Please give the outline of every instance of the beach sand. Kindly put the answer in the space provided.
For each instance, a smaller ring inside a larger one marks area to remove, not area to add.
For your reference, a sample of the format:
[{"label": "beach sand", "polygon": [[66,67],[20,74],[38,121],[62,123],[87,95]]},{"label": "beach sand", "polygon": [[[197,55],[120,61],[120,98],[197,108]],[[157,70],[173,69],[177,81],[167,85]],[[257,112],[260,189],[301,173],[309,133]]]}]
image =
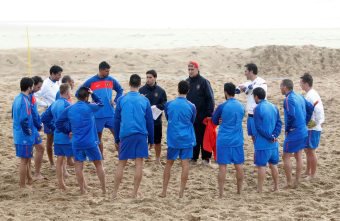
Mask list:
[{"label": "beach sand", "polygon": [[[13,99],[20,91],[19,84],[21,77],[27,76],[27,53],[26,49],[0,50],[0,131],[0,220],[151,220],[340,220],[340,151],[339,146],[340,114],[339,109],[340,105],[338,92],[340,87],[340,50],[310,46],[266,46],[247,49],[231,49],[220,47],[207,47],[158,50],[88,49],[66,49],[52,48],[32,49],[32,76],[39,75],[46,79],[50,66],[54,64],[62,66],[65,74],[71,75],[75,80],[77,87],[96,72],[99,63],[104,60],[111,64],[111,75],[120,81],[127,93],[129,74],[139,73],[145,83],[145,72],[151,68],[158,71],[158,84],[166,90],[169,100],[175,98],[177,93],[177,82],[187,78],[187,62],[194,59],[200,63],[202,75],[210,81],[215,94],[216,105],[224,101],[223,86],[225,82],[241,83],[245,81],[244,65],[249,62],[255,62],[259,68],[259,75],[268,81],[268,99],[279,107],[283,119],[282,101],[284,97],[279,90],[280,81],[287,77],[294,81],[296,91],[301,92],[299,85],[299,77],[308,70],[314,77],[314,87],[319,93],[324,103],[326,120],[321,138],[320,147],[317,151],[319,162],[316,180],[312,182],[304,181],[295,189],[281,190],[276,193],[270,192],[272,181],[268,171],[264,186],[264,193],[256,194],[257,175],[253,163],[253,146],[250,139],[246,135],[246,128],[244,123],[246,163],[244,167],[245,173],[244,190],[241,195],[236,195],[235,176],[233,166],[228,167],[224,198],[219,200],[217,189],[217,169],[204,166],[199,163],[191,168],[184,198],[178,199],[178,194],[181,168],[179,162],[174,163],[167,198],[158,198],[161,191],[163,170],[151,161],[145,163],[144,174],[140,190],[142,194],[138,199],[128,199],[133,187],[134,162],[129,162],[120,188],[118,199],[113,200],[111,196],[117,159],[112,136],[108,131],[104,131],[105,160],[104,164],[106,173],[108,194],[102,197],[94,167],[91,163],[86,163],[85,174],[89,185],[94,188],[86,195],[80,197],[73,169],[69,170],[72,176],[65,181],[69,188],[67,192],[62,192],[57,189],[55,172],[51,171],[45,154],[42,172],[48,180],[35,181],[31,189],[22,191],[18,189],[18,160],[15,156],[12,132],[11,107]],[[165,162],[166,150],[166,124],[164,120],[163,131],[162,161]],[[280,187],[284,187],[285,179],[282,162],[279,163]],[[245,95],[238,95],[237,98],[245,103]],[[280,139],[282,153],[283,135]]]}]

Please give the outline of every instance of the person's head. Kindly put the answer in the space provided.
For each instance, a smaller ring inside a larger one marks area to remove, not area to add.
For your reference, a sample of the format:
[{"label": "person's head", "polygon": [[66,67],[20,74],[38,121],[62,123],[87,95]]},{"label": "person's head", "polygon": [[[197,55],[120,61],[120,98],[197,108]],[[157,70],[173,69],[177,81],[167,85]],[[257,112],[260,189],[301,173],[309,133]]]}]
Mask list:
[{"label": "person's head", "polygon": [[236,86],[233,83],[229,82],[231,83],[226,83],[224,84],[224,88],[225,98],[227,99],[231,97],[234,97],[235,95]]},{"label": "person's head", "polygon": [[309,73],[305,73],[301,78],[300,76],[300,85],[302,89],[303,90],[307,92],[308,91],[313,87],[313,78]]},{"label": "person's head", "polygon": [[102,61],[99,65],[99,77],[104,78],[108,76],[110,71],[110,66],[106,61]]},{"label": "person's head", "polygon": [[187,94],[189,91],[190,87],[189,82],[188,82],[184,80],[183,80],[179,82],[178,85],[178,93],[181,95],[187,95]]},{"label": "person's head", "polygon": [[140,87],[141,83],[141,77],[137,74],[133,74],[130,76],[129,85],[131,88],[135,88],[136,89]]},{"label": "person's head", "polygon": [[78,100],[83,101],[88,101],[89,99],[90,93],[90,89],[87,87],[80,87],[78,90],[76,95]]},{"label": "person's head", "polygon": [[38,92],[41,88],[43,83],[43,79],[39,76],[34,76],[33,78],[32,76],[33,83],[34,81],[33,91],[32,91],[33,93]]},{"label": "person's head", "polygon": [[266,92],[263,88],[259,87],[257,89],[256,87],[253,91],[254,101],[255,99],[256,104],[257,104],[262,100],[264,100],[266,96]]},{"label": "person's head", "polygon": [[59,81],[61,77],[61,73],[62,75],[63,70],[60,66],[54,65],[50,68],[50,76],[51,80],[55,81]]},{"label": "person's head", "polygon": [[32,89],[33,91],[33,85],[34,83],[32,79],[33,78],[23,77],[20,82],[20,86],[21,92],[28,93],[28,94],[31,93]]},{"label": "person's head", "polygon": [[284,79],[284,81],[283,79],[280,85],[280,89],[282,94],[285,95],[291,91],[292,91],[294,86],[292,80],[288,79]]},{"label": "person's head", "polygon": [[188,64],[188,69],[189,77],[196,77],[199,73],[199,64],[195,61],[190,61]]},{"label": "person's head", "polygon": [[154,70],[150,70],[146,72],[146,84],[150,86],[153,86],[156,82],[157,76],[157,72]]},{"label": "person's head", "polygon": [[65,75],[64,77],[63,75],[62,82],[63,83],[68,83],[70,86],[71,91],[74,87],[74,81],[69,75]]},{"label": "person's head", "polygon": [[257,68],[256,64],[252,63],[249,63],[244,66],[245,68],[245,75],[248,81],[249,80],[254,80],[256,77],[258,72],[258,68]]},{"label": "person's head", "polygon": [[60,93],[61,97],[63,97],[67,99],[70,99],[71,97],[71,86],[67,83],[62,83],[60,86]]}]

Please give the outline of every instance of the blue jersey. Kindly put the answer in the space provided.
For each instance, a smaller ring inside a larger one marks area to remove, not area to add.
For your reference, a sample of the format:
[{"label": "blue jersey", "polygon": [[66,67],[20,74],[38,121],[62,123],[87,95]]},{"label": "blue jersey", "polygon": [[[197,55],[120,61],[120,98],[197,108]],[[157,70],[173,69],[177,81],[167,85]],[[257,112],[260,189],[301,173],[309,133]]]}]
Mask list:
[{"label": "blue jersey", "polygon": [[34,129],[35,131],[39,131],[42,127],[41,122],[42,124],[41,119],[39,115],[38,110],[36,98],[35,99],[34,93],[30,93],[32,94],[29,94],[29,100],[31,104],[32,114],[33,121],[34,125]]},{"label": "blue jersey", "polygon": [[294,141],[302,139],[308,136],[307,125],[311,118],[314,109],[312,104],[305,100],[303,96],[294,92],[295,91],[290,91],[286,96],[283,103],[284,111],[285,126],[286,138],[287,141]]},{"label": "blue jersey", "polygon": [[255,139],[254,146],[255,150],[260,150],[273,149],[278,148],[278,142],[273,142],[274,138],[276,138],[281,134],[282,123],[280,117],[279,111],[276,106],[266,100],[261,100],[254,110],[254,115],[255,133],[254,135]]},{"label": "blue jersey", "polygon": [[62,113],[57,120],[55,124],[57,129],[62,132],[66,134],[72,133],[72,149],[90,149],[96,147],[99,143],[95,121],[94,113],[103,107],[103,105],[98,97],[94,94],[92,94],[92,98],[95,103],[90,103],[82,101],[79,101],[65,109]]},{"label": "blue jersey", "polygon": [[244,106],[240,102],[234,98],[230,98],[222,104],[218,106],[212,117],[212,120],[215,125],[219,125],[219,121],[221,118],[222,122],[219,128],[217,138],[217,147],[226,147],[230,148],[235,147],[243,147],[244,142],[243,133],[242,122],[245,112]]},{"label": "blue jersey", "polygon": [[[65,98],[62,97],[58,99],[42,114],[42,122],[50,128],[55,128],[54,122],[55,122],[66,108],[71,105]],[[54,143],[57,144],[71,144],[71,140],[68,134],[63,133],[57,129],[55,130],[54,131]]]},{"label": "blue jersey", "polygon": [[60,89],[56,94],[55,100],[57,100],[61,98]]},{"label": "blue jersey", "polygon": [[22,93],[21,93],[16,97],[15,98],[12,107],[13,128],[13,132],[14,144],[23,145],[30,145],[30,146],[34,144],[34,126],[32,114],[32,109],[31,104],[29,100],[29,96],[26,95]]},{"label": "blue jersey", "polygon": [[115,140],[118,144],[122,139],[131,135],[139,134],[148,135],[148,142],[152,145],[154,142],[154,123],[152,115],[152,112],[149,100],[145,97],[141,95],[137,92],[129,92],[117,100],[116,112],[114,116],[114,128]]},{"label": "blue jersey", "polygon": [[165,116],[168,121],[167,134],[167,144],[169,148],[177,148],[181,149],[186,148],[191,148],[196,145],[195,131],[194,130],[193,123],[195,122],[196,114],[196,109],[194,104],[193,104],[185,98],[181,97],[177,97],[175,100],[168,102],[165,106]]},{"label": "blue jersey", "polygon": [[117,93],[114,102],[117,103],[118,98],[122,96],[123,92],[123,89],[117,80],[110,76],[104,77],[106,78],[100,78],[97,74],[86,81],[82,86],[84,86],[90,88],[93,92],[95,94],[100,98],[104,106],[104,107],[99,110],[95,113],[95,118],[105,118],[110,117],[111,119],[114,115],[114,109],[112,101],[112,90],[115,90]]}]

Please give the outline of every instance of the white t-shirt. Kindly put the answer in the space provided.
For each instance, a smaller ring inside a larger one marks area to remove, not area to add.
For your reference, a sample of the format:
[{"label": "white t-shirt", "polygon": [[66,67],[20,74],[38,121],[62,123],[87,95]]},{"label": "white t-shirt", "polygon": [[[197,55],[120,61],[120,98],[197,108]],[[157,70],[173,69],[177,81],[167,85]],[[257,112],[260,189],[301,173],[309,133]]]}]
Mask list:
[{"label": "white t-shirt", "polygon": [[35,98],[36,96],[38,106],[47,107],[51,105],[55,100],[56,95],[59,90],[60,85],[60,81],[53,82],[50,78],[48,78],[44,80],[42,85],[41,90],[36,93],[35,94]]},{"label": "white t-shirt", "polygon": [[[266,92],[267,94],[267,85],[265,80],[260,77],[256,77],[252,82],[246,82],[241,85],[245,87],[246,87],[245,94],[246,92],[247,100],[246,109],[248,114],[253,114],[253,111],[257,105],[254,99],[253,93],[253,89],[259,87],[263,88]],[[252,85],[252,89],[249,89],[249,86]]]},{"label": "white t-shirt", "polygon": [[[310,89],[306,94],[305,96],[306,100],[314,105],[315,105],[311,120],[315,121],[316,122],[316,126],[312,128],[308,129],[311,130],[322,131],[322,129],[321,125],[324,121],[325,120],[324,111],[323,105],[320,97],[318,93],[314,89]],[[318,102],[317,104],[315,103]]]}]

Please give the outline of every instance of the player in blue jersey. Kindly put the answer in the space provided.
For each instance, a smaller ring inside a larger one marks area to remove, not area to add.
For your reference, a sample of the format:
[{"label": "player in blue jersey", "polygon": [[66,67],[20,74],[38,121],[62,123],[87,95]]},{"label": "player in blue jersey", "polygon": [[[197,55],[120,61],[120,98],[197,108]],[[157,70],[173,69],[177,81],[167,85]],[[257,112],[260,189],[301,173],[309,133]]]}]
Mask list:
[{"label": "player in blue jersey", "polygon": [[35,135],[34,134],[34,125],[33,121],[31,104],[30,102],[29,95],[32,91],[34,82],[31,78],[23,77],[20,82],[21,93],[15,97],[12,107],[13,129],[13,133],[14,143],[16,150],[16,156],[20,158],[19,174],[20,178],[19,184],[21,188],[26,188],[26,178],[27,180],[27,184],[32,184],[32,179],[30,165],[30,161],[33,155],[33,148]]},{"label": "player in blue jersey", "polygon": [[119,161],[116,170],[114,184],[113,197],[116,198],[118,189],[122,179],[125,165],[126,166],[128,158],[129,159],[135,160],[135,168],[134,189],[132,193],[133,198],[137,197],[138,190],[142,179],[143,167],[143,160],[148,157],[148,142],[152,148],[153,147],[154,141],[154,124],[150,102],[146,97],[141,95],[138,91],[141,84],[141,79],[139,75],[134,74],[130,76],[129,84],[130,86],[130,92],[118,99],[114,121],[114,129],[116,146],[119,150]]},{"label": "player in blue jersey", "polygon": [[[114,135],[113,127],[114,115],[114,105],[117,101],[119,97],[123,95],[123,89],[117,80],[109,75],[110,69],[110,65],[104,61],[99,64],[99,72],[95,75],[86,81],[82,86],[90,88],[93,92],[95,94],[102,100],[104,107],[99,110],[95,113],[96,122],[96,126],[100,143],[99,142],[99,147],[101,152],[103,156],[103,152],[102,133],[104,128],[108,128]],[[112,94],[113,90],[116,91],[116,96],[114,100],[112,100]]]},{"label": "player in blue jersey", "polygon": [[[72,148],[75,161],[75,171],[81,194],[85,194],[87,190],[87,187],[83,172],[83,162],[86,160],[93,161],[96,168],[97,175],[100,181],[102,191],[105,195],[106,191],[105,174],[102,163],[102,156],[98,146],[99,141],[95,121],[94,113],[104,107],[99,97],[92,93],[91,89],[84,87],[80,87],[77,92],[77,102],[64,110],[56,122],[56,129],[68,135],[72,131]],[[95,103],[89,103],[88,101],[91,93],[92,99]]]},{"label": "player in blue jersey", "polygon": [[219,183],[219,197],[222,198],[223,196],[226,173],[227,164],[234,164],[236,172],[237,188],[237,193],[240,194],[242,190],[242,187],[244,175],[243,167],[244,159],[244,141],[242,123],[245,114],[245,110],[243,106],[239,101],[234,98],[235,94],[236,86],[232,83],[226,83],[224,86],[224,92],[226,100],[225,102],[218,106],[214,113],[213,112],[212,120],[215,125],[219,125],[220,123],[219,130],[217,136],[216,147],[216,151],[217,163],[219,164],[218,185]]},{"label": "player in blue jersey", "polygon": [[69,175],[66,169],[66,161],[64,165],[64,159],[67,157],[72,157],[73,155],[71,139],[71,134],[68,135],[63,133],[57,129],[56,130],[53,122],[55,122],[65,109],[71,105],[68,100],[71,96],[70,85],[65,83],[60,86],[60,96],[42,115],[42,122],[46,125],[53,128],[54,134],[54,154],[57,156],[56,171],[58,183],[58,187],[63,190],[67,188],[64,181],[64,177],[66,177]]},{"label": "player in blue jersey", "polygon": [[179,82],[178,86],[178,90],[179,96],[175,100],[168,102],[165,106],[165,115],[168,121],[167,136],[167,143],[168,147],[167,154],[167,162],[164,170],[163,179],[163,190],[160,196],[162,197],[166,197],[166,194],[171,172],[171,168],[177,158],[181,158],[182,169],[181,182],[179,194],[179,197],[182,198],[187,181],[189,172],[189,160],[191,160],[193,153],[193,148],[196,144],[195,132],[193,124],[194,124],[196,116],[196,110],[195,105],[190,102],[185,98],[189,90],[189,83],[183,80]]},{"label": "player in blue jersey", "polygon": [[258,192],[261,193],[264,181],[266,174],[266,167],[268,163],[270,168],[274,183],[273,191],[278,191],[278,183],[279,177],[277,165],[279,161],[279,147],[278,138],[281,132],[282,123],[280,117],[279,111],[277,107],[265,99],[266,97],[266,92],[263,88],[259,87],[253,90],[254,99],[257,105],[254,110],[254,124],[255,128],[254,133],[254,163],[257,167],[258,173]]},{"label": "player in blue jersey", "polygon": [[[293,82],[288,79],[284,79],[281,83],[280,88],[282,93],[285,97],[283,104],[284,109],[285,129],[285,138],[283,146],[283,154],[284,168],[286,176],[287,182],[286,188],[296,187],[299,182],[302,168],[303,167],[302,154],[302,150],[304,149],[308,135],[307,125],[311,118],[314,109],[313,105],[306,100],[301,94],[298,94],[293,91]],[[293,155],[296,160],[296,172],[295,176],[296,178],[294,184],[292,181],[292,167],[290,159]]]}]

